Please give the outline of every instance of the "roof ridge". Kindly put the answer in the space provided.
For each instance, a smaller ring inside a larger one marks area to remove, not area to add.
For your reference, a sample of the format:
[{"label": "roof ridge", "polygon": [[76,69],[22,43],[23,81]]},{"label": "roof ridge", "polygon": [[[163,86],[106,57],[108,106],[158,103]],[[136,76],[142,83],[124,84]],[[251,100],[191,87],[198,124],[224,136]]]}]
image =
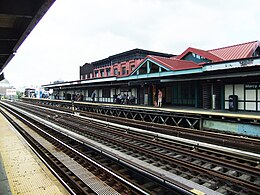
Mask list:
[{"label": "roof ridge", "polygon": [[169,58],[167,57],[154,55],[147,55],[149,56],[162,58],[170,59],[170,56]]},{"label": "roof ridge", "polygon": [[[172,58],[163,57],[159,56],[153,56],[151,57],[160,58],[161,58],[174,61],[183,62],[187,63],[196,64],[198,65],[199,64],[193,61],[184,60]],[[160,59],[156,59],[158,60]],[[165,63],[164,61],[163,63]]]},{"label": "roof ridge", "polygon": [[223,58],[210,52],[209,50],[198,49],[196,48],[191,48],[199,51],[205,52],[220,59],[221,60],[223,60]]},{"label": "roof ridge", "polygon": [[[160,62],[161,63],[167,65],[165,66],[170,66],[168,64],[164,62],[157,58],[160,58],[160,56],[156,56],[150,55],[146,57],[149,58],[149,56],[152,58],[154,58]],[[167,58],[165,59],[169,59],[171,58]]]},{"label": "roof ridge", "polygon": [[205,50],[209,52],[216,50],[228,48],[238,46],[247,44],[255,42],[259,42],[257,39],[256,41],[252,41],[238,44],[227,46],[214,49],[209,50]]},{"label": "roof ridge", "polygon": [[[171,60],[177,61],[181,61],[180,59],[178,59],[170,57],[168,58],[169,57],[165,57],[159,56],[149,55],[149,56],[157,58],[161,58]],[[187,61],[185,60],[181,60],[183,61]]]}]

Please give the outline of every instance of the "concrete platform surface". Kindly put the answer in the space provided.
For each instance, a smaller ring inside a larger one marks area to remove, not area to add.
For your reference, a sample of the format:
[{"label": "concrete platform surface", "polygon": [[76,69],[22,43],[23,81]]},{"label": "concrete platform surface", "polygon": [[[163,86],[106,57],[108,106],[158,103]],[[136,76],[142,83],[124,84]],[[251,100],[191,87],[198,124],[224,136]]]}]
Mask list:
[{"label": "concrete platform surface", "polygon": [[0,113],[0,195],[11,194],[50,194],[54,195],[65,194],[69,194],[56,178],[43,163],[33,152],[25,142],[12,127],[6,119]]}]

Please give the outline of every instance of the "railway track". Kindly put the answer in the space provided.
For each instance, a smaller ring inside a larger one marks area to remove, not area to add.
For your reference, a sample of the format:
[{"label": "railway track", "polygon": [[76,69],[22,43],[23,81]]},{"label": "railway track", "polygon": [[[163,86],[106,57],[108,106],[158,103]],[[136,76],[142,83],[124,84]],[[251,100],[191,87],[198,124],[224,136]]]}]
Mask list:
[{"label": "railway track", "polygon": [[[70,184],[70,190],[77,194],[132,194],[156,194],[159,192],[162,194],[193,194],[179,186],[167,185],[160,181],[160,179],[151,178],[149,175],[141,174],[136,170],[121,163],[114,159],[103,154],[86,145],[60,133],[36,121],[21,113],[19,115],[15,112],[5,107],[13,114],[32,128],[38,132],[29,132],[16,125],[20,131],[35,147],[40,152],[45,156],[52,165],[54,170],[60,173],[62,178],[65,178],[65,183]],[[83,173],[87,171],[87,175],[92,174],[99,180],[102,180],[104,184],[98,184],[96,180],[93,185],[89,185],[87,180]],[[8,120],[12,121],[11,116]],[[102,192],[102,187],[105,191]]]},{"label": "railway track", "polygon": [[[260,154],[260,140],[252,137],[248,137],[237,135],[225,134],[217,132],[199,130],[195,129],[185,128],[173,126],[159,124],[154,122],[148,122],[130,119],[126,118],[122,118],[108,115],[105,115],[93,112],[88,112],[83,110],[79,108],[75,108],[75,112],[79,113],[80,115],[107,121],[108,122],[125,125],[148,130],[152,132],[162,133],[165,134],[187,139],[209,143],[215,144],[221,146],[237,149],[258,153]],[[57,106],[49,104],[44,104],[41,102],[29,102],[32,104],[44,107],[57,109],[65,112],[72,113],[71,104],[67,103],[62,106]]]},{"label": "railway track", "polygon": [[[105,120],[109,122],[125,125],[148,130],[148,131],[165,134],[177,137],[199,141],[226,147],[259,153],[260,155],[260,140],[255,138],[246,137],[220,133],[200,130],[186,128],[176,127],[147,122],[141,121],[137,121],[130,119],[121,119],[116,117],[106,116]],[[97,119],[104,120],[104,114],[103,116],[97,113],[90,113],[83,111],[79,111],[80,115],[88,117]]]},{"label": "railway track", "polygon": [[168,140],[164,140],[152,137],[148,135],[142,135],[123,130],[117,127],[106,126],[106,124],[95,123],[93,120],[89,120],[77,117],[67,114],[64,115],[55,113],[52,111],[37,113],[35,109],[30,111],[47,118],[51,121],[96,141],[115,149],[149,164],[151,164],[155,167],[180,176],[220,193],[229,194],[257,194],[260,190],[260,177],[259,179],[260,168],[257,159],[247,159],[244,157],[240,157],[229,154],[220,154],[208,149],[206,150],[199,149],[193,146],[188,146],[180,143],[176,144]]}]

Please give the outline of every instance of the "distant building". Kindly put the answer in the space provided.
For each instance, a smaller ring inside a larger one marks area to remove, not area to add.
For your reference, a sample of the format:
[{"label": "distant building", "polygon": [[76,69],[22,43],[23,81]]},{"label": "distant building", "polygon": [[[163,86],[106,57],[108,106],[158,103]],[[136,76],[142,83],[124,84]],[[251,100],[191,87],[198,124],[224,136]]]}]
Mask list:
[{"label": "distant building", "polygon": [[34,88],[26,88],[24,92],[24,96],[27,97],[35,98],[36,97],[35,90]]},{"label": "distant building", "polygon": [[11,89],[12,87],[8,80],[7,79],[3,79],[5,80],[0,81],[0,96],[5,96],[6,94],[6,89]]},{"label": "distant building", "polygon": [[139,49],[135,49],[128,51],[114,55],[104,59],[90,63],[87,63],[80,67],[80,80],[96,78],[101,78],[114,76],[118,77],[122,77],[127,76],[139,65],[140,61],[146,57],[148,55],[153,55],[163,57],[171,57],[175,56],[173,54],[169,54],[151,51]]}]

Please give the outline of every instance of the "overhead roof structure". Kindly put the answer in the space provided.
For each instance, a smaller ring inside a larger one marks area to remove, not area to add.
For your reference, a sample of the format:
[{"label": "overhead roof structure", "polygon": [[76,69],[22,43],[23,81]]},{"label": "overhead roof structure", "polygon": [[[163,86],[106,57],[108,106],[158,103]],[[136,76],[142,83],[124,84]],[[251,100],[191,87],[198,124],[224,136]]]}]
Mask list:
[{"label": "overhead roof structure", "polygon": [[0,0],[0,73],[3,78],[3,70],[13,57],[17,51],[17,50],[26,38],[34,28],[47,11],[56,0]]},{"label": "overhead roof structure", "polygon": [[190,53],[194,53],[204,57],[212,61],[213,62],[223,61],[227,60],[240,59],[245,58],[252,57],[253,53],[260,47],[260,42],[258,41],[251,41],[253,42],[249,42],[220,48],[209,50],[203,50],[190,47],[186,49],[183,53],[176,57],[176,59],[180,59],[181,60],[187,55]]},{"label": "overhead roof structure", "polygon": [[[146,60],[149,59],[155,62],[156,62],[161,65],[170,70],[175,71],[181,70],[192,69],[201,68],[201,66],[192,61],[189,61],[181,60],[173,58],[168,58],[159,56],[155,56],[149,55],[141,62],[140,63],[139,67],[143,65]],[[138,67],[137,68],[138,70]]]},{"label": "overhead roof structure", "polygon": [[218,56],[224,60],[228,60],[246,58],[251,57],[257,48],[260,47],[260,42],[258,41],[253,41],[251,42],[250,42],[234,45],[221,48],[214,49],[207,51],[209,52],[217,56]]},{"label": "overhead roof structure", "polygon": [[189,53],[195,53],[208,59],[214,61],[222,61],[222,58],[219,57],[207,51],[195,48],[190,47],[186,49],[183,53],[176,57],[176,59],[180,59],[179,60],[183,59],[183,57],[184,57]]}]

